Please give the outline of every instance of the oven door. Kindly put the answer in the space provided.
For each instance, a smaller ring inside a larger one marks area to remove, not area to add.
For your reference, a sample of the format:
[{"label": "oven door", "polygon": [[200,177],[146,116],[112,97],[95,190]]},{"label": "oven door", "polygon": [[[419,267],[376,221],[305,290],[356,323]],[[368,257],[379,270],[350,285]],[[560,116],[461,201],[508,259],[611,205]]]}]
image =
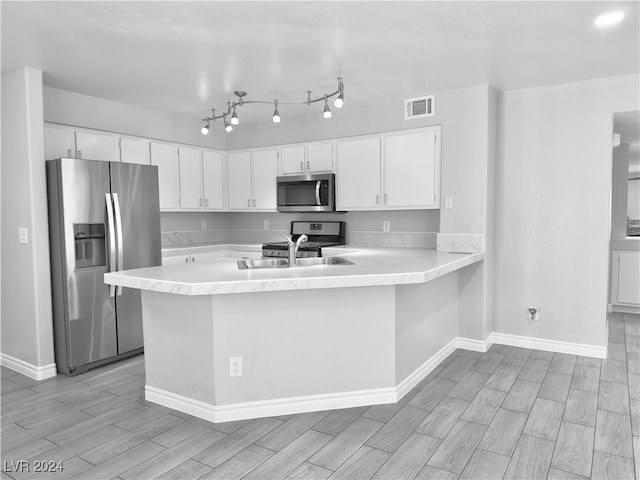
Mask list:
[{"label": "oven door", "polygon": [[321,175],[291,176],[277,177],[277,210],[281,212],[331,212],[335,211],[335,174],[323,174]]}]

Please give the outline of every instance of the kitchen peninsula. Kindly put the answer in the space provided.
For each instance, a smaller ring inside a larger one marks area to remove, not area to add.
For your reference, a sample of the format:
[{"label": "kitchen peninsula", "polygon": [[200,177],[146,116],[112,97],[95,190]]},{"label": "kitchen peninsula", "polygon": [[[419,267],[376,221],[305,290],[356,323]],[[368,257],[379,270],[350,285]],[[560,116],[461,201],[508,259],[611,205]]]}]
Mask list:
[{"label": "kitchen peninsula", "polygon": [[[393,402],[400,399],[456,348],[458,305],[457,270],[473,267],[484,259],[484,253],[452,253],[424,248],[364,248],[336,247],[322,251],[327,256],[338,255],[354,265],[323,265],[303,267],[239,270],[235,258],[219,258],[208,262],[155,267],[105,274],[105,283],[140,289],[142,293],[147,400],[215,422]],[[232,376],[231,358],[240,358],[241,364],[235,366],[237,376]]]}]

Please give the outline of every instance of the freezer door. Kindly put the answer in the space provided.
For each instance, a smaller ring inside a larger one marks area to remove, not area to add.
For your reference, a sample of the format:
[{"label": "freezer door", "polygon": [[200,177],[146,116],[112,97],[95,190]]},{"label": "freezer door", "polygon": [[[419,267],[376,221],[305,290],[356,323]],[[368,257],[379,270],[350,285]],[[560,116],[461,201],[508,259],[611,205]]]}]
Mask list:
[{"label": "freezer door", "polygon": [[[161,265],[161,241],[157,166],[111,162],[111,190],[116,208],[116,222],[122,241],[118,246],[118,270],[126,270],[151,266]],[[116,295],[118,354],[122,354],[143,346],[141,295],[138,289],[120,288]]]},{"label": "freezer door", "polygon": [[109,241],[105,195],[109,190],[109,166],[107,162],[98,162],[64,158],[55,161],[51,166],[55,173],[50,180],[57,183],[56,187],[50,189],[50,202],[57,203],[51,210],[54,214],[49,221],[57,225],[51,227],[57,235],[51,235],[52,245],[52,263],[56,271],[52,271],[54,302],[54,327],[56,331],[56,359],[61,370],[67,373],[77,367],[113,356],[117,354],[114,298],[109,297],[109,286],[104,283],[103,274],[108,271],[109,259],[108,255]]}]

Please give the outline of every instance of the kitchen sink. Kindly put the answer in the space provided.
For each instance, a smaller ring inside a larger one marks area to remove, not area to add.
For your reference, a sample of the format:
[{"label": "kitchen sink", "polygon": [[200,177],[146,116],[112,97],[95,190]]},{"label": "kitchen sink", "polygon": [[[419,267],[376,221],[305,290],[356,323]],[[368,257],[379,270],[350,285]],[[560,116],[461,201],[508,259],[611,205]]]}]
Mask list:
[{"label": "kitchen sink", "polygon": [[[238,269],[251,269],[278,268],[289,267],[288,259],[282,258],[250,259],[244,258],[237,261]],[[353,263],[340,257],[310,257],[308,258],[298,258],[296,261],[296,267],[316,266],[321,265],[353,265]]]},{"label": "kitchen sink", "polygon": [[280,268],[289,266],[288,259],[280,258],[254,259],[250,259],[244,258],[237,261],[238,269],[250,269],[273,268]]},{"label": "kitchen sink", "polygon": [[307,266],[326,265],[353,265],[353,262],[352,262],[340,257],[308,257],[306,258],[301,258],[297,259],[296,264],[301,267]]}]

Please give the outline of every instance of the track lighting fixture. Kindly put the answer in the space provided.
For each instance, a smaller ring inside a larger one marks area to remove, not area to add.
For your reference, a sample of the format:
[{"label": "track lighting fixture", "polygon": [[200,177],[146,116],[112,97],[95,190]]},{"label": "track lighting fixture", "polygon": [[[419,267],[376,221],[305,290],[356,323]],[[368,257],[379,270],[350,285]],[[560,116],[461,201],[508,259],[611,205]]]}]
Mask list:
[{"label": "track lighting fixture", "polygon": [[[337,90],[329,94],[325,94],[316,98],[312,98],[311,91],[307,91],[307,100],[300,102],[290,102],[292,101],[279,102],[277,98],[273,101],[259,100],[244,100],[244,97],[248,94],[244,91],[233,91],[238,100],[231,102],[227,102],[227,111],[219,115],[215,115],[215,109],[212,109],[212,115],[204,118],[201,120],[207,124],[201,128],[201,133],[205,136],[210,128],[210,123],[218,119],[222,119],[226,132],[231,132],[233,129],[232,125],[237,125],[240,123],[236,110],[237,107],[241,107],[247,104],[274,104],[274,111],[272,119],[273,123],[280,123],[280,115],[278,107],[279,104],[296,105],[301,105],[305,104],[309,106],[313,103],[324,101],[324,105],[323,118],[331,118],[332,114],[328,104],[328,98],[336,97],[333,105],[337,108],[342,108],[344,101],[344,88],[342,78],[338,76],[338,85]],[[231,123],[226,120],[229,115]]]}]

